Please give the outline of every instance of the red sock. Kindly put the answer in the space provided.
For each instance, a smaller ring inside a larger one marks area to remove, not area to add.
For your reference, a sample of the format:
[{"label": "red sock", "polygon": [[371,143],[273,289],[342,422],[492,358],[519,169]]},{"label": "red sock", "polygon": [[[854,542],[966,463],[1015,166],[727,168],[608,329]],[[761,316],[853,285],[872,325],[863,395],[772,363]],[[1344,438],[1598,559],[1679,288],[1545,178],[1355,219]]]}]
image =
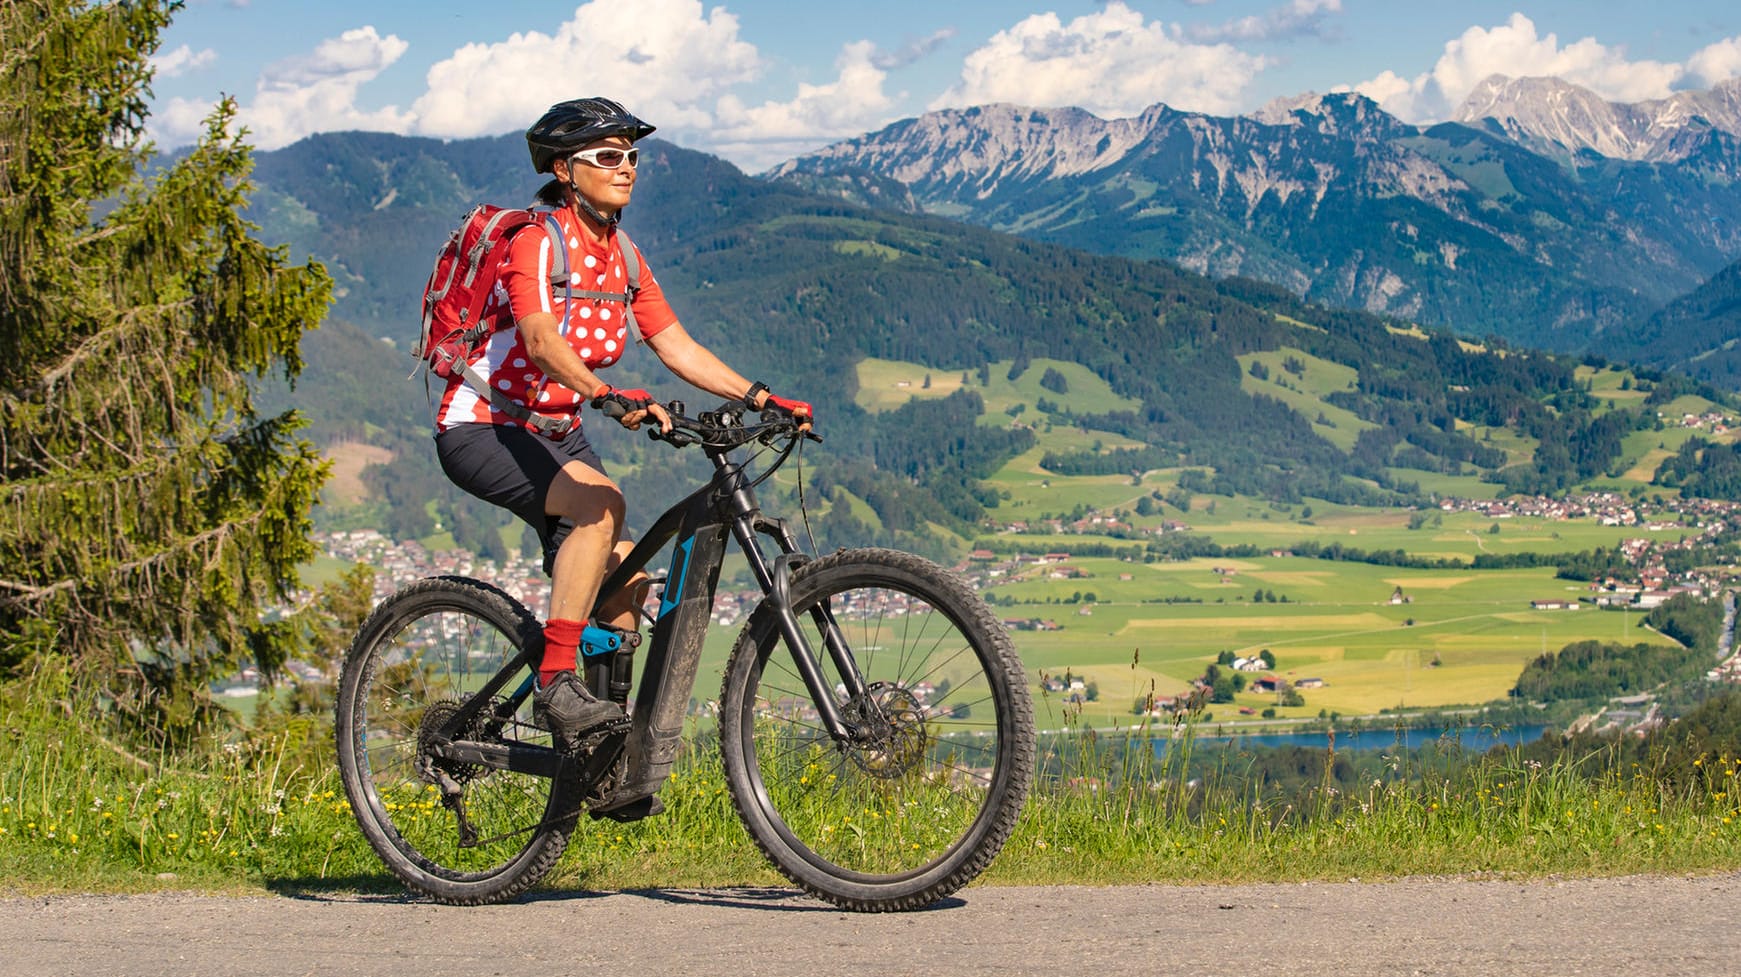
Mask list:
[{"label": "red sock", "polygon": [[582,622],[564,619],[550,619],[543,629],[545,644],[542,660],[539,667],[539,686],[546,686],[556,674],[563,671],[575,671],[577,663],[577,649],[584,627]]}]

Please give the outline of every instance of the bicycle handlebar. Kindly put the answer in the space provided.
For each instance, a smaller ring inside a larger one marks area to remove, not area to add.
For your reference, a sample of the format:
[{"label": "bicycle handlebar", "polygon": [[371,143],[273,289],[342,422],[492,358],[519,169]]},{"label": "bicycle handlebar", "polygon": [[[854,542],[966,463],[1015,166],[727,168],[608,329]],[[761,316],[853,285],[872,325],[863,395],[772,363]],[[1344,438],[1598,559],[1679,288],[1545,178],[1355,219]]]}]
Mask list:
[{"label": "bicycle handlebar", "polygon": [[[686,413],[686,405],[681,401],[674,400],[663,405],[671,418],[672,428],[668,433],[658,426],[648,428],[649,439],[664,441],[678,448],[698,444],[722,450],[728,450],[758,441],[769,444],[778,439],[789,439],[795,443],[800,437],[821,443],[822,437],[810,431],[800,431],[800,421],[791,416],[774,410],[761,411],[758,423],[744,424],[744,415],[751,411],[741,403],[727,402],[715,411],[704,411],[692,417]],[[599,410],[612,419],[621,419],[628,411],[622,404],[608,400]]]}]

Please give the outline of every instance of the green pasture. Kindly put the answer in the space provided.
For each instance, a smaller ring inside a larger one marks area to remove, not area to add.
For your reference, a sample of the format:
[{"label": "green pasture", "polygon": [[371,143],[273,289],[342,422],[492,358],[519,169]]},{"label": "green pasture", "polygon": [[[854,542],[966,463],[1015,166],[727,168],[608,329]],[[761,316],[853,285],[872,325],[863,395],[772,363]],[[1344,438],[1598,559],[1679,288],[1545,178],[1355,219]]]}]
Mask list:
[{"label": "green pasture", "polygon": [[[1002,495],[1008,493],[990,513],[994,520],[1006,523],[1066,514],[1081,506],[1104,512],[1133,509],[1139,499],[1158,490],[1163,492],[1176,484],[1176,478],[1153,473],[1143,475],[1139,484],[1129,475],[1079,476],[1058,476],[1041,467],[1040,463],[1047,449],[1042,444],[1014,458],[986,481]],[[1159,523],[1160,516],[1153,519],[1132,521]],[[1178,510],[1169,510],[1174,518]]]},{"label": "green pasture", "polygon": [[[1623,539],[1647,535],[1646,530],[1635,526],[1603,526],[1593,520],[1553,520],[1528,516],[1496,517],[1474,512],[1442,512],[1432,509],[1418,511],[1340,506],[1314,499],[1305,506],[1279,507],[1253,498],[1208,496],[1195,499],[1186,521],[1193,531],[1210,537],[1223,546],[1251,545],[1267,549],[1285,549],[1298,542],[1313,542],[1326,546],[1336,543],[1368,552],[1400,550],[1423,558],[1473,560],[1475,556],[1527,553],[1555,554],[1616,547]],[[1682,538],[1692,530],[1673,529],[1647,533],[1651,538],[1667,543]],[[1419,528],[1410,529],[1411,518],[1423,521]]]},{"label": "green pasture", "polygon": [[1719,407],[1707,398],[1689,394],[1674,399],[1658,407],[1658,412],[1666,424],[1673,426],[1679,424],[1684,415],[1700,416],[1709,412],[1715,412],[1729,417],[1732,425],[1734,420],[1733,413]]},{"label": "green pasture", "polygon": [[[1355,389],[1358,373],[1354,368],[1318,358],[1300,350],[1285,347],[1278,350],[1246,354],[1238,358],[1242,372],[1241,387],[1248,393],[1263,395],[1282,402],[1312,422],[1314,432],[1345,452],[1352,448],[1361,432],[1377,426],[1348,410],[1329,403],[1324,398],[1332,392]],[[1253,362],[1261,363],[1268,373],[1268,379],[1259,379],[1250,373]],[[1300,374],[1290,373],[1283,365],[1292,359],[1300,365]]]},{"label": "green pasture", "polygon": [[1504,451],[1506,455],[1505,467],[1532,462],[1539,441],[1513,429],[1480,425],[1470,425],[1459,421],[1457,425],[1458,432],[1488,447]]},{"label": "green pasture", "polygon": [[[1578,599],[1585,585],[1554,578],[1552,569],[1427,571],[1307,559],[1266,557],[1246,560],[1211,559],[1147,565],[1110,559],[1076,559],[1067,563],[1083,576],[1055,579],[1056,567],[1032,567],[988,584],[1003,619],[1052,621],[1059,630],[1013,632],[1030,674],[1072,675],[1096,684],[1100,699],[1083,707],[1086,722],[1126,724],[1137,696],[1180,694],[1222,650],[1253,656],[1267,647],[1277,659],[1277,674],[1291,681],[1322,678],[1325,687],[1301,690],[1305,706],[1277,708],[1279,718],[1308,718],[1326,712],[1365,716],[1389,708],[1435,708],[1504,699],[1526,661],[1579,640],[1662,643],[1667,640],[1640,626],[1640,613],[1627,611],[1535,611],[1531,599]],[[1258,711],[1275,705],[1274,697],[1249,693],[1214,707],[1218,719],[1235,719],[1241,705]],[[1255,602],[1260,592],[1275,595],[1276,602]]]},{"label": "green pasture", "polygon": [[1498,496],[1501,488],[1498,484],[1486,481],[1476,475],[1455,475],[1408,468],[1392,467],[1387,470],[1392,479],[1399,483],[1415,483],[1421,491],[1443,497],[1456,497],[1476,499],[1490,499]]},{"label": "green pasture", "polygon": [[[913,398],[942,398],[962,388],[963,382],[985,399],[988,422],[1008,423],[1007,410],[1021,404],[1025,408],[1018,419],[1033,424],[1041,419],[1035,408],[1041,398],[1057,403],[1067,403],[1072,413],[1087,414],[1139,409],[1140,402],[1113,394],[1107,382],[1080,364],[1048,359],[1033,359],[1025,372],[1012,381],[1007,378],[1012,360],[995,361],[988,366],[989,384],[978,383],[978,368],[934,368],[906,362],[867,358],[857,365],[858,391],[854,401],[872,413],[898,408]],[[1039,384],[1049,367],[1064,377],[1068,391],[1062,395]]]},{"label": "green pasture", "polygon": [[1648,391],[1637,389],[1636,380],[1629,371],[1609,367],[1597,368],[1586,366],[1578,366],[1574,373],[1576,381],[1585,385],[1592,396],[1604,402],[1613,402],[1616,407],[1636,407],[1641,405],[1648,396]]}]

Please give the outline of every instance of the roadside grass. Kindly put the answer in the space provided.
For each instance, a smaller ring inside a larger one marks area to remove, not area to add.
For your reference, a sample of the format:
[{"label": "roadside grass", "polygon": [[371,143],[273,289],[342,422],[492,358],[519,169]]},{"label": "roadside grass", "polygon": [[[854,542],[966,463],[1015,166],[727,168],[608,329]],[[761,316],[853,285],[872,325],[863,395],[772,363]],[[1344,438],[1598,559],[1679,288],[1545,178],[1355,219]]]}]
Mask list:
[{"label": "roadside grass", "polygon": [[1166,731],[1146,724],[1118,733],[1071,737],[1066,779],[1075,789],[1040,789],[996,868],[999,881],[1030,884],[1074,882],[1085,867],[1103,885],[1157,880],[1219,883],[1392,878],[1420,875],[1515,878],[1730,871],[1741,865],[1741,801],[1736,792],[1741,760],[1729,756],[1698,759],[1710,767],[1703,786],[1675,788],[1657,771],[1634,763],[1623,769],[1597,755],[1542,764],[1508,750],[1472,755],[1450,741],[1418,753],[1380,754],[1380,773],[1355,787],[1339,786],[1329,775],[1339,758],[1333,745],[1315,753],[1324,777],[1296,792],[1266,789],[1254,775],[1252,755],[1236,749],[1214,751],[1205,764],[1192,764],[1193,752],[1207,749],[1186,725],[1157,745],[1150,735]]},{"label": "roadside grass", "polygon": [[[1710,788],[1673,790],[1647,770],[1593,774],[1571,761],[1538,767],[1490,757],[1444,779],[1402,766],[1358,789],[1340,790],[1329,782],[1287,802],[1260,790],[1232,752],[1203,776],[1187,776],[1193,743],[1189,734],[1155,745],[1156,727],[1143,726],[1118,736],[1076,730],[1064,765],[1038,782],[1016,831],[984,879],[989,884],[1272,881],[1437,875],[1534,876],[1723,871],[1741,866],[1741,810],[1737,810],[1737,757],[1710,757]],[[46,689],[41,678],[4,687],[6,754],[0,765],[0,890],[12,895],[70,891],[127,892],[167,889],[308,894],[347,891],[399,892],[355,827],[328,755],[324,720],[305,718],[187,755],[139,754],[92,731],[89,708],[72,708],[64,690]],[[780,885],[735,817],[716,755],[689,748],[662,793],[669,809],[656,819],[626,825],[582,818],[563,861],[543,885],[554,890]]]}]

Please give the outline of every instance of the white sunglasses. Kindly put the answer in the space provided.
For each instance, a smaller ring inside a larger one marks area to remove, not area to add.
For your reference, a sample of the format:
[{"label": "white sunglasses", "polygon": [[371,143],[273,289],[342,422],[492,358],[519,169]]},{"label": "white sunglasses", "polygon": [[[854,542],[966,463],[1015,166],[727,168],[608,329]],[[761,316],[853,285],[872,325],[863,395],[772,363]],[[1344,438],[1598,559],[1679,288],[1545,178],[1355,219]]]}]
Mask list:
[{"label": "white sunglasses", "polygon": [[580,160],[598,168],[612,170],[619,168],[625,161],[632,170],[638,165],[639,148],[600,147],[576,152],[568,158],[572,161]]}]

